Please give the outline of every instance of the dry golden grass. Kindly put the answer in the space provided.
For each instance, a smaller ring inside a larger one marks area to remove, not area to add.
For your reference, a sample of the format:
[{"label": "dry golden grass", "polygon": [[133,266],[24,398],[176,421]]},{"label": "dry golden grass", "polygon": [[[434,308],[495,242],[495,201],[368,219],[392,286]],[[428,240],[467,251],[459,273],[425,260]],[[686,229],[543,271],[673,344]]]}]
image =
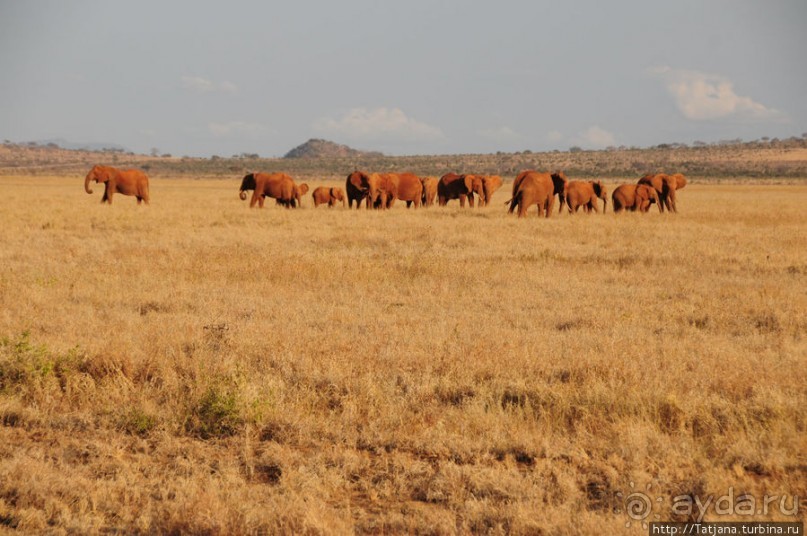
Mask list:
[{"label": "dry golden grass", "polygon": [[[671,520],[670,503],[678,495],[770,494],[807,496],[805,413],[807,405],[807,186],[689,185],[679,196],[680,214],[564,215],[518,221],[504,211],[509,184],[482,210],[396,208],[386,213],[314,208],[309,195],[302,210],[250,209],[237,196],[238,180],[153,180],[151,207],[137,207],[133,199],[117,195],[111,208],[83,192],[81,176],[1,179],[0,211],[0,526],[28,533],[333,533],[356,532],[604,534],[626,532],[622,497],[648,484],[663,501],[653,513]],[[762,519],[793,519],[774,510]]]}]

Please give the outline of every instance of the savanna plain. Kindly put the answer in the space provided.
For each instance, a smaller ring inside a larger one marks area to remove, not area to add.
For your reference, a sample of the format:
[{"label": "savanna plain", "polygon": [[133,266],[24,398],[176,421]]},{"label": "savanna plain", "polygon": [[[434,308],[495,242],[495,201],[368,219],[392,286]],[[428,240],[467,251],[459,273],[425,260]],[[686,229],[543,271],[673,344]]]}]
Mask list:
[{"label": "savanna plain", "polygon": [[[697,519],[699,512],[672,511],[673,497],[742,496],[787,496],[784,512],[777,500],[753,520],[804,521],[805,504],[792,514],[793,496],[807,497],[807,185],[802,181],[778,185],[700,182],[696,176],[678,196],[679,214],[580,214],[518,220],[506,213],[507,181],[488,207],[406,210],[401,202],[388,212],[314,208],[309,195],[302,209],[250,209],[236,195],[240,179],[152,179],[150,206],[137,207],[133,198],[117,195],[112,206],[100,206],[101,187],[90,197],[76,176],[4,176],[0,184],[0,532],[225,534],[396,533],[647,534],[640,521],[626,515],[624,497],[639,489],[654,500],[645,521]],[[705,520],[747,520],[708,511]]]}]

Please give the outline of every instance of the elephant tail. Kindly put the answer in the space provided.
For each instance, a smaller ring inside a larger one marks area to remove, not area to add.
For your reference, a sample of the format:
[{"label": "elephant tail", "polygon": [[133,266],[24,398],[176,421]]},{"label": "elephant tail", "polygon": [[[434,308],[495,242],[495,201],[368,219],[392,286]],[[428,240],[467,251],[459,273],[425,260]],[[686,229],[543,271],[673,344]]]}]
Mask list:
[{"label": "elephant tail", "polygon": [[519,190],[514,194],[512,198],[505,203],[505,204],[509,203],[510,205],[508,210],[508,214],[512,214],[514,212],[515,208],[519,203],[523,193]]}]

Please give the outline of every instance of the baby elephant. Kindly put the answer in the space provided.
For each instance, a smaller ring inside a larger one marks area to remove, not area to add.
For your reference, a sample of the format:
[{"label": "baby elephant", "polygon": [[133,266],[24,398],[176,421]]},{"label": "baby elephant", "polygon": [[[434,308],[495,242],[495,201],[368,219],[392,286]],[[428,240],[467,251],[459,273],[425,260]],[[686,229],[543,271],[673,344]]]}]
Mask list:
[{"label": "baby elephant", "polygon": [[582,206],[585,212],[598,212],[597,198],[603,200],[603,213],[605,213],[607,208],[607,190],[601,181],[578,181],[574,180],[567,183],[565,187],[565,195],[568,208],[570,213],[576,212]]},{"label": "baby elephant", "polygon": [[345,206],[345,196],[342,188],[337,188],[318,187],[313,191],[312,195],[315,207],[327,203],[328,207],[333,207],[339,200],[344,208]]}]

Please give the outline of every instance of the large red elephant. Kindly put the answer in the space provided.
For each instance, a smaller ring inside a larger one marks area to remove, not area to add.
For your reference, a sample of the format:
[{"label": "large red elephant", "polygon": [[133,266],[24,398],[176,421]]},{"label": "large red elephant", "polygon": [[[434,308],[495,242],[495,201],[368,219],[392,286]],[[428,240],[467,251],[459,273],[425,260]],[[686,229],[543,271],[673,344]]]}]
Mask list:
[{"label": "large red elephant", "polygon": [[453,199],[458,199],[461,207],[464,207],[467,198],[470,207],[474,207],[474,192],[483,198],[484,194],[483,186],[481,181],[475,180],[475,176],[471,175],[461,175],[451,172],[442,176],[437,186],[437,191],[438,201],[440,206],[446,206],[448,202]]},{"label": "large red elephant", "polygon": [[510,204],[510,208],[508,212],[512,213],[516,204],[515,198],[522,181],[528,176],[532,174],[536,174],[548,176],[553,185],[553,205],[554,203],[554,195],[558,195],[560,204],[559,213],[561,212],[565,202],[565,191],[568,180],[563,171],[557,171],[553,173],[545,172],[538,172],[534,170],[524,170],[517,175],[513,183],[511,199],[505,202],[505,204]]},{"label": "large red elephant", "polygon": [[422,202],[422,206],[432,206],[437,195],[438,184],[439,180],[435,177],[422,177],[421,182],[423,187]]},{"label": "large red elephant", "polygon": [[352,208],[354,201],[358,210],[363,200],[367,200],[367,206],[369,206],[370,179],[368,174],[364,172],[356,170],[348,175],[346,180],[345,189],[348,201],[348,208]]},{"label": "large red elephant", "polygon": [[616,214],[623,210],[632,211],[637,210],[642,213],[647,213],[653,203],[657,204],[661,213],[662,209],[660,199],[656,191],[653,187],[646,184],[624,184],[617,187],[612,194],[613,209]]},{"label": "large red elephant", "polygon": [[[490,204],[493,195],[503,184],[501,177],[497,175],[490,175],[486,176],[480,175],[475,175],[475,181],[481,182],[481,188],[483,193],[480,197],[479,204],[480,207]],[[473,189],[478,192],[478,186]]]},{"label": "large red elephant", "polygon": [[656,173],[658,174],[648,174],[639,179],[638,184],[644,184],[650,186],[656,190],[659,200],[659,209],[663,212],[665,208],[670,212],[677,213],[677,207],[676,202],[677,196],[676,192],[686,186],[687,181],[684,175],[680,173],[672,174]]},{"label": "large red elephant", "polygon": [[380,173],[371,173],[368,180],[369,188],[367,200],[367,208],[386,209],[392,208],[396,199],[398,198],[398,192],[400,179],[398,174],[388,173],[378,174]]},{"label": "large red elephant", "polygon": [[[518,217],[521,218],[527,215],[528,209],[533,205],[537,205],[538,216],[550,217],[553,207],[559,177],[555,174],[528,171],[520,173],[517,178],[517,182],[514,186],[513,192],[508,213],[512,213],[518,205]],[[565,181],[561,184],[565,186]]]},{"label": "large red elephant", "polygon": [[149,178],[142,170],[130,169],[122,170],[111,166],[94,165],[85,178],[85,191],[89,194],[94,193],[89,184],[93,180],[97,183],[104,183],[105,189],[101,203],[108,202],[111,206],[113,194],[117,193],[136,197],[138,206],[142,201],[149,205]]},{"label": "large red elephant", "polygon": [[416,209],[421,206],[423,194],[423,184],[418,176],[411,173],[398,173],[398,180],[397,199],[405,202],[408,209],[413,203]]},{"label": "large red elephant", "polygon": [[288,174],[277,172],[275,173],[250,173],[245,176],[242,181],[239,195],[240,199],[245,200],[247,196],[246,190],[253,190],[253,194],[249,205],[252,209],[256,204],[263,209],[265,197],[270,197],[275,199],[281,204],[287,208],[296,206],[295,191],[295,185],[293,180]]},{"label": "large red elephant", "polygon": [[580,207],[584,208],[585,212],[598,212],[598,204],[597,199],[603,200],[603,213],[607,212],[607,190],[600,180],[594,181],[584,181],[574,180],[567,183],[565,189],[565,197],[569,213],[577,212]]}]

